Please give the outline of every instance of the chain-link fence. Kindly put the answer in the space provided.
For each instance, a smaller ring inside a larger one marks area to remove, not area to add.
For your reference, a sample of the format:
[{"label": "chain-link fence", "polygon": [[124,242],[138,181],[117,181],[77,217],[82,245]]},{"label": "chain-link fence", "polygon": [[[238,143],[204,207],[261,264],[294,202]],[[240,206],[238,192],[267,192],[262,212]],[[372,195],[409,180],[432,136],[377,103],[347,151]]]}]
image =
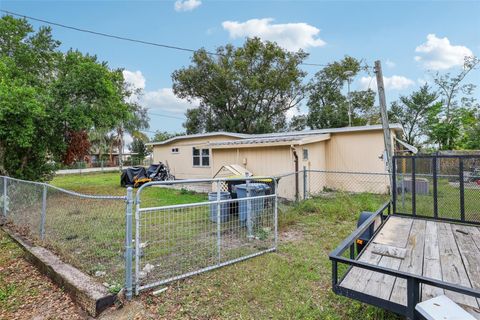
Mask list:
[{"label": "chain-link fence", "polygon": [[[69,165],[62,164],[58,164],[57,169],[61,170],[74,169],[100,168],[119,167],[119,160],[120,159],[116,158],[112,161],[108,160],[101,160],[97,159],[88,161],[77,161]],[[143,159],[132,157],[122,161],[122,165],[125,167],[134,166],[145,166],[147,167],[153,164],[153,159],[149,157]]]},{"label": "chain-link fence", "polygon": [[275,249],[277,237],[277,199],[292,201],[321,196],[329,197],[336,193],[372,193],[389,195],[389,175],[384,173],[342,172],[303,170],[298,172],[271,177],[251,177],[232,179],[181,180],[150,183],[137,191],[136,209],[132,210],[133,199],[122,196],[85,195],[61,189],[47,184],[20,180],[4,177],[0,178],[0,201],[1,213],[8,226],[37,244],[48,248],[55,252],[64,260],[109,286],[114,292],[122,287],[144,289],[255,256]]},{"label": "chain-link fence", "polygon": [[389,174],[385,173],[359,172],[328,171],[314,170],[305,170],[307,169],[298,172],[281,175],[276,178],[278,182],[278,197],[290,200],[304,200],[313,197],[334,192],[361,193],[389,194],[390,190],[390,183]]},{"label": "chain-link fence", "polygon": [[[135,281],[137,293],[142,290],[243,260],[271,251],[275,250],[277,235],[277,205],[275,191],[275,178],[241,178],[239,179],[227,179],[185,180],[173,182],[155,182],[141,187],[137,193],[136,202]],[[147,195],[160,187],[178,188],[186,194],[202,191],[208,193],[208,198],[192,203],[160,206]]]},{"label": "chain-link fence", "polygon": [[467,222],[480,223],[480,155],[436,155],[434,156],[418,156],[414,157],[398,156],[394,158],[395,186],[397,191],[394,195],[394,208],[396,213],[408,214],[448,220],[448,219]]},{"label": "chain-link fence", "polygon": [[47,184],[20,180],[7,177],[0,177],[2,220],[9,228],[31,241],[36,245],[46,247],[60,256],[63,261],[71,264],[102,282],[107,284],[112,291],[117,291],[123,287],[125,261],[124,257],[125,235],[125,196],[109,196],[85,195],[61,189]]}]

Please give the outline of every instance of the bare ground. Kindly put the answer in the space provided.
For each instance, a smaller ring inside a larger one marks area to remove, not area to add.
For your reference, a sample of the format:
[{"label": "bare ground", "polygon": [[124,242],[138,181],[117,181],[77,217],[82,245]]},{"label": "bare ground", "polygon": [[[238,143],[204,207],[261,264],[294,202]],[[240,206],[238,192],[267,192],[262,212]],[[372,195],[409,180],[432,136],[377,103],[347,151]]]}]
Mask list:
[{"label": "bare ground", "polygon": [[50,279],[42,274],[33,266],[25,260],[24,252],[2,231],[0,231],[0,319],[88,319],[87,315],[78,306],[74,304],[70,297],[53,283]]}]

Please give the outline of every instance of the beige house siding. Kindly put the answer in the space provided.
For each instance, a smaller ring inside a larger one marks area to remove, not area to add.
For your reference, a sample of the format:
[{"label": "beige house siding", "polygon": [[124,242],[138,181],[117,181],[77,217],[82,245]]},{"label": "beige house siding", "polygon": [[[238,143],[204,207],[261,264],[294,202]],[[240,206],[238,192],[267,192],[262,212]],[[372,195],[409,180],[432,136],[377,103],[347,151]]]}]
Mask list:
[{"label": "beige house siding", "polygon": [[[154,160],[168,163],[174,175],[179,179],[198,178],[211,178],[223,165],[237,164],[242,166],[257,176],[275,176],[291,173],[295,170],[293,150],[297,153],[299,161],[298,168],[301,172],[304,166],[309,170],[352,172],[365,172],[386,173],[386,168],[382,157],[384,148],[383,130],[372,130],[368,131],[339,132],[330,134],[330,139],[292,146],[288,145],[270,145],[240,146],[216,147],[210,148],[210,167],[194,167],[192,157],[192,147],[207,147],[210,142],[236,140],[240,138],[223,135],[204,137],[198,137],[173,141],[165,145],[156,145],[153,152]],[[383,193],[388,192],[389,180],[387,176],[360,175],[353,174],[310,172],[306,181],[307,193],[314,194],[323,191],[325,187],[340,190],[354,192],[374,192]],[[295,197],[295,174],[280,179],[278,191],[281,196],[292,199]],[[298,177],[299,195],[303,196],[303,174],[299,173]],[[308,149],[308,159],[303,158],[303,149]],[[179,148],[179,154],[171,153],[171,148]]]},{"label": "beige house siding", "polygon": [[[299,170],[302,171],[304,167],[308,170],[317,170],[326,171],[326,147],[330,140],[323,141],[295,147],[299,156]],[[326,185],[326,175],[323,173],[314,172],[310,172],[307,178],[306,185],[307,193],[312,194],[316,193],[321,192]],[[303,182],[303,174],[299,178],[299,193],[301,197],[303,194],[304,183]],[[304,148],[308,150],[308,160],[303,159],[303,152]]]},{"label": "beige house siding", "polygon": [[[212,153],[210,149],[210,167],[197,167],[193,166],[193,147],[203,147],[207,148],[209,142],[232,140],[239,139],[234,137],[223,135],[219,135],[200,138],[202,137],[177,140],[164,145],[155,145],[153,148],[153,159],[155,163],[162,162],[168,164],[173,175],[178,179],[210,178],[213,174],[212,172],[213,160]],[[172,148],[179,148],[179,153],[172,153]]]},{"label": "beige house siding", "polygon": [[[326,152],[326,166],[328,171],[361,172],[365,172],[386,173],[386,167],[382,157],[384,148],[383,131],[377,129],[376,131],[364,132],[340,133],[333,135],[327,145]],[[388,192],[389,181],[388,177],[377,177],[370,175],[336,174],[327,174],[326,183],[329,188],[354,192],[374,191],[380,193],[384,193]]]},{"label": "beige house siding", "polygon": [[290,150],[290,146],[278,146],[274,147],[252,148],[219,149],[213,149],[214,167],[214,172],[217,172],[223,165],[236,164],[246,167],[251,172],[256,175],[269,176],[292,172],[294,168],[292,155]]},{"label": "beige house siding", "polygon": [[[255,175],[268,176],[276,176],[280,174],[290,173],[294,171],[294,163],[293,154],[290,146],[276,146],[272,147],[265,147],[217,149],[213,149],[214,167],[214,172],[217,172],[223,165],[236,164],[246,167],[251,172]],[[284,180],[295,181],[293,176],[282,179],[278,187],[278,192],[287,198],[293,198],[295,191],[294,186],[292,187],[291,183],[284,183]]]}]

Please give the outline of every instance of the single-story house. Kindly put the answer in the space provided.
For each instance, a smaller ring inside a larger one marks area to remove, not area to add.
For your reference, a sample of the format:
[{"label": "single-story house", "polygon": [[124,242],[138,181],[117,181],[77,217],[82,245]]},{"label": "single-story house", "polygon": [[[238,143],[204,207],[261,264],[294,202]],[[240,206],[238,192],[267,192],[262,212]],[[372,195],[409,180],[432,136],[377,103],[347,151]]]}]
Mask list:
[{"label": "single-story house", "polygon": [[[244,134],[225,132],[216,132],[179,136],[164,141],[148,143],[153,147],[153,161],[167,163],[172,173],[178,179],[211,178],[224,166],[233,164],[242,166],[257,176],[275,176],[305,169],[316,170],[350,172],[365,172],[386,173],[386,166],[383,159],[384,151],[384,143],[383,130],[381,125],[349,127],[263,134]],[[315,189],[322,189],[326,187],[333,188],[352,189],[349,191],[362,191],[362,185],[366,182],[358,181],[356,186],[354,181],[345,175],[337,174],[334,178],[333,174],[317,178]],[[393,146],[396,138],[400,138],[402,131],[402,126],[393,123],[390,127]],[[379,193],[388,191],[389,180],[385,177],[385,184],[379,187]],[[293,186],[284,183],[289,198],[294,191],[289,191]]]}]

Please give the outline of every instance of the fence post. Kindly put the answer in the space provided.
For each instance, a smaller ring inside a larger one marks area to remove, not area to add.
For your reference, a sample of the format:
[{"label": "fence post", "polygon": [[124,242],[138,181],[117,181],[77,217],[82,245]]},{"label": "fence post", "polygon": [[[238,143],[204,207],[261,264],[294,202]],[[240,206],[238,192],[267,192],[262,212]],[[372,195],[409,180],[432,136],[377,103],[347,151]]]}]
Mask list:
[{"label": "fence post", "polygon": [[250,238],[251,238],[253,234],[252,229],[253,229],[252,222],[252,216],[251,218],[252,212],[252,207],[251,200],[249,199],[251,195],[250,192],[250,180],[247,179],[246,182],[247,209],[247,218],[246,216],[247,222],[246,220],[247,226],[247,237]]},{"label": "fence post", "polygon": [[306,166],[303,166],[303,199],[306,200],[307,198],[307,173]]},{"label": "fence post", "polygon": [[434,215],[435,218],[438,218],[438,189],[437,170],[437,157],[435,156],[433,156],[432,161],[432,167],[433,183],[433,187]]},{"label": "fence post", "polygon": [[463,158],[459,157],[459,175],[460,195],[460,204],[461,222],[465,221],[465,209],[464,182],[464,165]]},{"label": "fence post", "polygon": [[416,216],[416,164],[415,157],[412,157],[412,169],[411,182],[412,202],[412,215],[415,216]]},{"label": "fence post", "polygon": [[3,217],[6,218],[7,216],[8,200],[7,195],[8,197],[7,190],[7,186],[8,180],[6,176],[4,176],[3,179]]},{"label": "fence post", "polygon": [[135,294],[137,295],[139,294],[140,284],[140,240],[141,242],[140,235],[140,202],[141,204],[140,193],[142,191],[137,191],[135,199]]},{"label": "fence post", "polygon": [[273,179],[275,196],[274,201],[274,238],[275,250],[277,249],[278,241],[278,198],[277,185],[277,181],[274,177]]},{"label": "fence post", "polygon": [[40,229],[40,234],[41,240],[44,240],[45,236],[45,229],[46,215],[47,195],[47,185],[43,183],[42,202],[41,218]]},{"label": "fence post", "polygon": [[132,218],[133,196],[133,191],[132,187],[127,187],[126,208],[126,226],[125,249],[125,296],[128,301],[132,298],[132,253],[133,249],[132,244]]},{"label": "fence post", "polygon": [[[391,192],[392,194],[392,198],[393,214],[397,213],[396,212],[397,192],[397,185],[396,187],[397,179],[397,164],[396,166],[397,159],[394,155],[392,158],[392,171],[389,173],[391,178],[391,184],[392,188]],[[403,176],[402,174],[402,193],[403,191]]]},{"label": "fence post", "polygon": [[218,264],[220,264],[221,260],[221,206],[220,202],[221,198],[221,183],[219,179],[216,186],[217,190],[217,244],[218,260]]}]

